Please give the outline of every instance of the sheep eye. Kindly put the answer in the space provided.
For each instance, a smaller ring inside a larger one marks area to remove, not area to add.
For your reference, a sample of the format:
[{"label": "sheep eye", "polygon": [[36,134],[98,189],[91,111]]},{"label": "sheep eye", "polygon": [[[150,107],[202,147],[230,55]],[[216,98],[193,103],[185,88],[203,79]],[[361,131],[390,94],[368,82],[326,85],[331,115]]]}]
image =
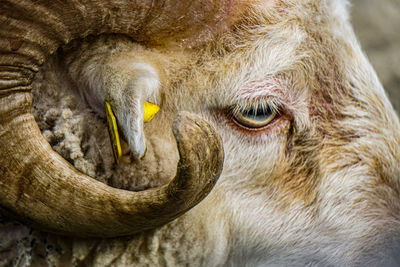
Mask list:
[{"label": "sheep eye", "polygon": [[255,129],[264,127],[268,125],[278,114],[277,109],[273,105],[263,102],[259,102],[255,103],[242,105],[238,105],[233,108],[232,115],[235,121],[242,126]]}]

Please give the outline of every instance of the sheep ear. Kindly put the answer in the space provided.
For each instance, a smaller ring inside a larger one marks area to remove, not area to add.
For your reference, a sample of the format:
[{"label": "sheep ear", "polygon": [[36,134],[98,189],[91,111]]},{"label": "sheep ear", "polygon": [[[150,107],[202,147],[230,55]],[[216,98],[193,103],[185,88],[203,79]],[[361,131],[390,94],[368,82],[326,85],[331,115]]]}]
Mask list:
[{"label": "sheep ear", "polygon": [[[120,159],[122,155],[122,151],[120,137],[116,118],[112,110],[111,106],[109,102],[105,101],[105,110],[107,121],[109,134],[113,152],[114,158],[117,165],[119,164]],[[143,105],[144,114],[143,115],[143,123],[149,123],[159,111],[160,107],[156,105],[146,101]]]}]

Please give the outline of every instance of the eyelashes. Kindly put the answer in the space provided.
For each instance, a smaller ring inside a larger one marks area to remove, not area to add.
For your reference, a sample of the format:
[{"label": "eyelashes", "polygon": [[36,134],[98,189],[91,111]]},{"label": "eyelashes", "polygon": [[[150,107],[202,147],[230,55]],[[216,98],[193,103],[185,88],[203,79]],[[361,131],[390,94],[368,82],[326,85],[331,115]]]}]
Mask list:
[{"label": "eyelashes", "polygon": [[279,103],[275,100],[271,99],[261,99],[259,100],[254,100],[250,102],[244,101],[235,105],[231,109],[231,115],[234,121],[240,125],[246,128],[253,129],[261,129],[267,126],[272,122],[280,115],[281,108]]}]

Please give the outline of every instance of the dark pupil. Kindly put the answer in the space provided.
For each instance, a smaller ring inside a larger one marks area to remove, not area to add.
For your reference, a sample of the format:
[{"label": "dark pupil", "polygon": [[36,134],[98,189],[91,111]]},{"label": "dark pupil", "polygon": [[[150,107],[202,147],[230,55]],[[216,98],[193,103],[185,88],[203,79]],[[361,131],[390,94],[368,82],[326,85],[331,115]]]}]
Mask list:
[{"label": "dark pupil", "polygon": [[262,105],[257,105],[257,107],[251,107],[248,109],[244,110],[243,115],[249,118],[260,120],[263,120],[269,117],[274,113],[269,105],[264,106]]}]

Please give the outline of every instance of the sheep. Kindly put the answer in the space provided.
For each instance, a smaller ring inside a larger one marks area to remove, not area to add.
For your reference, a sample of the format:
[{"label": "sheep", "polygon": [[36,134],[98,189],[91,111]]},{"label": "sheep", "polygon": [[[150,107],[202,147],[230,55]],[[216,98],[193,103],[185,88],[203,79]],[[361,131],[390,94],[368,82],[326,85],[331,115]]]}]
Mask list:
[{"label": "sheep", "polygon": [[[181,186],[176,192],[198,186],[186,194],[184,200],[190,202],[178,208],[180,215],[161,222],[150,222],[138,232],[133,229],[113,231],[112,226],[92,230],[89,225],[65,227],[63,219],[53,224],[10,204],[3,189],[1,206],[36,227],[29,235],[27,226],[4,222],[13,232],[1,241],[20,240],[11,252],[15,257],[20,247],[33,249],[14,259],[14,264],[83,265],[138,265],[251,266],[290,265],[345,266],[396,265],[395,253],[400,249],[400,165],[400,123],[374,71],[361,51],[348,20],[348,2],[343,0],[326,1],[316,0],[246,2],[239,8],[233,8],[232,21],[222,20],[226,25],[193,29],[196,38],[179,28],[169,36],[163,33],[148,37],[143,32],[153,33],[150,27],[139,32],[134,40],[122,35],[106,35],[86,38],[66,45],[38,74],[33,84],[37,89],[34,96],[45,104],[38,103],[37,120],[46,109],[41,127],[47,140],[79,169],[104,182],[131,190],[140,190],[173,184],[175,172],[186,172],[182,160],[188,159],[193,167],[191,179],[203,174],[200,185]],[[124,154],[119,165],[114,163],[104,121],[104,101],[110,101],[125,141],[123,145]],[[77,146],[61,131],[71,132],[81,138],[96,138],[87,149],[94,150],[93,145],[102,144],[96,157],[100,164],[93,167],[83,151],[67,149]],[[1,145],[16,146],[4,129],[17,125],[11,118],[18,111],[2,109]],[[144,100],[160,105],[161,110],[150,123],[144,125],[142,120]],[[73,128],[76,119],[95,119],[98,130]],[[59,97],[64,109],[59,115],[57,109],[48,110],[44,98]],[[13,174],[7,166],[10,160],[1,159],[1,178]],[[43,233],[43,229],[78,236],[74,237]],[[10,94],[4,93],[2,107],[8,103]],[[221,175],[222,148],[218,135],[221,139],[225,156]],[[92,235],[111,238],[82,238]],[[9,157],[12,150],[2,148]],[[24,196],[20,196],[16,204],[24,200]],[[24,97],[15,98],[23,104]],[[8,180],[2,179],[2,189]]]}]

